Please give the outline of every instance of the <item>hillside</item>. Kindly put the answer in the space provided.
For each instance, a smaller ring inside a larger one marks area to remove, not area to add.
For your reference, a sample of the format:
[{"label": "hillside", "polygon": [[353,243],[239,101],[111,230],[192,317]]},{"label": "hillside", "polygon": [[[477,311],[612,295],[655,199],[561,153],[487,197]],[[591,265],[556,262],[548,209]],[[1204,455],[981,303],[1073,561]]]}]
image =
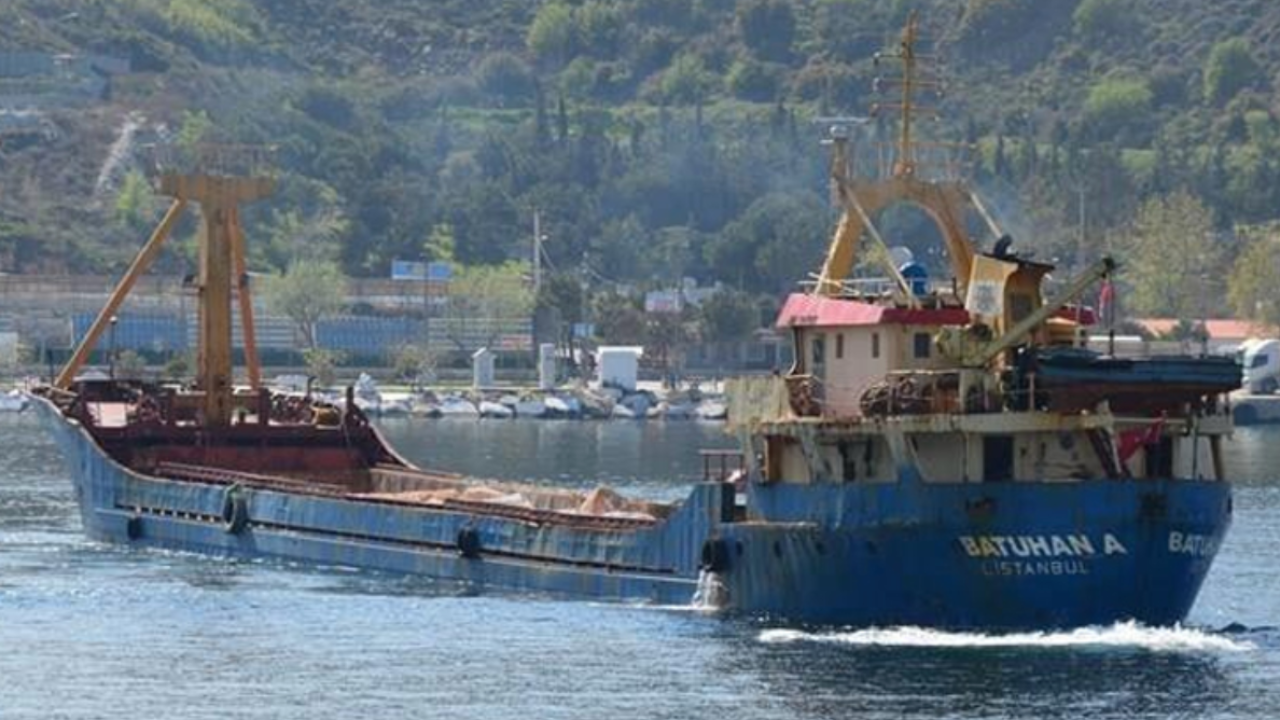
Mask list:
[{"label": "hillside", "polygon": [[[280,269],[298,256],[335,258],[351,274],[383,275],[394,257],[488,263],[526,254],[532,208],[543,211],[551,269],[641,285],[682,274],[771,294],[783,289],[819,261],[831,223],[815,115],[864,113],[873,101],[874,52],[891,47],[907,12],[918,6],[948,83],[935,136],[974,141],[983,151],[976,178],[1012,227],[1042,255],[1068,262],[1125,234],[1145,200],[1185,189],[1205,207],[1217,232],[1216,274],[1225,275],[1239,248],[1234,227],[1267,224],[1280,216],[1280,129],[1274,80],[1280,72],[1280,6],[1266,0],[1054,0],[587,0],[583,2],[240,0],[12,0],[14,21],[0,25],[0,52],[75,53],[128,60],[127,72],[111,72],[106,97],[41,105],[41,120],[0,121],[0,271],[111,271],[124,263],[160,208],[137,178],[138,147],[154,139],[264,143],[279,147],[281,192],[249,213],[258,270]],[[884,219],[887,228],[922,249],[931,236],[918,213],[897,212]],[[49,78],[17,77],[0,65],[0,95],[47,97]],[[1087,208],[1083,238],[1077,220],[1081,201]],[[178,253],[165,260],[177,268],[190,261]]]}]

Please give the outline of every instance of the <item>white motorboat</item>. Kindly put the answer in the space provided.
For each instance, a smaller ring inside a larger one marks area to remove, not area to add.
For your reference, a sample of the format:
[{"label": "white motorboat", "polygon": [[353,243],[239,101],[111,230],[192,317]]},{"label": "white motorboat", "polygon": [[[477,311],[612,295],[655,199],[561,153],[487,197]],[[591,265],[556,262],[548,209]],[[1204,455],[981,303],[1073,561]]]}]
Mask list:
[{"label": "white motorboat", "polygon": [[478,408],[478,412],[481,417],[488,418],[508,419],[514,417],[515,414],[513,408],[501,403],[484,400],[479,403]]},{"label": "white motorboat", "polygon": [[717,400],[706,400],[696,407],[695,411],[699,420],[724,420],[727,416],[727,407],[725,403]]},{"label": "white motorboat", "polygon": [[524,418],[541,418],[548,414],[548,410],[547,405],[541,399],[533,398],[519,399],[514,405],[514,409],[517,417]]},{"label": "white motorboat", "polygon": [[479,411],[476,405],[470,401],[463,398],[453,397],[442,399],[439,405],[440,414],[445,417],[479,417]]},{"label": "white motorboat", "polygon": [[8,391],[8,393],[0,394],[0,412],[21,412],[26,409],[29,403],[29,399],[25,392],[15,389]]}]

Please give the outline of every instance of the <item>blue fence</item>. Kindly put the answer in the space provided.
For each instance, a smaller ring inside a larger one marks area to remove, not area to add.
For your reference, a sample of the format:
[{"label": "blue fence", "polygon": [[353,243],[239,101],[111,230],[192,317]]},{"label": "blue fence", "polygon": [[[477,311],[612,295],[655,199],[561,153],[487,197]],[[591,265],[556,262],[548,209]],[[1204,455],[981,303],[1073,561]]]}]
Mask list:
[{"label": "blue fence", "polygon": [[353,316],[320,321],[316,328],[317,342],[320,347],[365,355],[382,354],[408,344],[422,344],[425,334],[422,321],[405,318],[357,317]]},{"label": "blue fence", "polygon": [[[113,347],[118,350],[153,351],[157,352],[183,351],[188,348],[186,324],[181,316],[166,315],[127,314],[118,316],[114,329],[109,327],[98,341],[98,347],[103,350]],[[77,313],[72,316],[72,327],[74,342],[77,346],[87,333],[97,315],[92,313]]]},{"label": "blue fence", "polygon": [[[322,320],[316,326],[317,344],[323,348],[340,351],[359,357],[387,356],[405,345],[425,346],[440,350],[470,352],[485,346],[498,351],[529,351],[532,347],[532,326],[528,320],[450,319],[432,318],[429,326],[423,320],[399,317],[344,316]],[[197,343],[197,322],[194,316],[184,318],[177,314],[126,313],[119,315],[114,330],[108,329],[99,340],[98,348],[155,352],[181,352],[194,349]],[[296,351],[303,349],[301,338],[295,334],[293,325],[287,318],[258,316],[255,320],[259,350]],[[78,344],[87,332],[96,316],[92,313],[75,313],[71,318],[74,343]],[[233,342],[236,347],[243,347],[238,318],[233,323]]]}]

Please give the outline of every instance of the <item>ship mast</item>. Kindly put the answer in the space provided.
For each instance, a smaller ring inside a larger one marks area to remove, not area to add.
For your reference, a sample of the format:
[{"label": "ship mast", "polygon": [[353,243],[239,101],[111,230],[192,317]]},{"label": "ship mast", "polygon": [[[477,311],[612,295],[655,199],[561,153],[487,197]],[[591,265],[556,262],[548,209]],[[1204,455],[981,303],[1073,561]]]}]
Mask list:
[{"label": "ship mast", "polygon": [[917,80],[916,75],[916,58],[915,49],[918,33],[918,24],[917,11],[913,10],[903,31],[901,43],[901,58],[903,65],[903,76],[901,82],[901,120],[898,152],[893,171],[895,178],[913,175],[915,171],[915,163],[912,145],[913,94]]},{"label": "ship mast", "polygon": [[262,199],[274,190],[274,181],[263,171],[269,151],[259,148],[235,146],[204,146],[192,149],[161,148],[157,150],[158,191],[175,199],[168,211],[115,289],[53,385],[68,389],[139,277],[146,272],[187,206],[193,202],[200,206],[202,222],[198,240],[198,355],[196,384],[202,421],[207,426],[225,426],[231,422],[233,403],[233,299],[238,299],[247,374],[251,388],[260,389],[260,369],[256,349],[251,298],[246,269],[244,237],[240,222],[240,205]]},{"label": "ship mast", "polygon": [[[876,78],[875,85],[877,92],[894,83],[899,86],[899,99],[898,103],[878,104],[872,107],[873,115],[886,108],[897,108],[899,117],[898,137],[894,147],[895,153],[890,175],[897,178],[914,177],[917,173],[921,144],[915,140],[914,123],[918,112],[936,112],[936,108],[922,107],[917,104],[917,94],[921,91],[932,91],[940,96],[945,88],[941,80],[921,74],[922,64],[937,58],[919,53],[918,46],[921,40],[917,10],[911,12],[901,34],[898,53],[889,55],[877,54],[874,59],[877,66],[883,59],[896,59],[902,62],[902,76],[897,79]],[[941,149],[955,146],[934,143],[931,147]],[[942,168],[947,174],[955,174],[952,168]]]},{"label": "ship mast", "polygon": [[[858,246],[864,234],[880,247],[882,256],[887,250],[887,243],[875,227],[874,219],[882,210],[902,202],[918,206],[934,221],[945,244],[957,293],[962,296],[967,288],[975,250],[965,223],[969,210],[981,217],[996,237],[1000,236],[999,228],[964,180],[966,159],[973,149],[965,144],[939,142],[921,143],[917,138],[915,123],[918,113],[936,113],[936,108],[920,106],[916,95],[923,91],[944,92],[943,82],[934,75],[922,73],[923,66],[935,58],[918,51],[921,40],[918,15],[911,12],[901,34],[897,52],[874,56],[877,67],[883,59],[902,61],[901,76],[893,79],[875,78],[874,89],[880,93],[890,86],[899,91],[895,102],[873,104],[870,113],[874,116],[889,110],[897,111],[897,136],[893,142],[870,142],[880,161],[875,173],[853,178],[847,170],[856,155],[844,146],[851,140],[843,135],[833,136],[834,154],[831,176],[844,211],[814,286],[815,294],[838,297],[846,293],[845,284],[858,260]],[[886,267],[898,288],[897,299],[913,307],[920,301],[895,267]]]}]

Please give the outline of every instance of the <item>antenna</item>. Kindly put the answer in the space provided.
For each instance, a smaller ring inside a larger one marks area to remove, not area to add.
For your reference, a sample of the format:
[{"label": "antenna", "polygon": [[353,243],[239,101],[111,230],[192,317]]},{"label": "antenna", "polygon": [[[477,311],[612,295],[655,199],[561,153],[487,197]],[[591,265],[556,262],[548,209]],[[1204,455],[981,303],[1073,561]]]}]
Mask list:
[{"label": "antenna", "polygon": [[920,65],[930,63],[937,65],[938,58],[932,55],[920,54],[916,49],[921,39],[918,23],[918,11],[912,11],[902,32],[898,52],[890,54],[878,53],[872,58],[876,67],[884,60],[896,60],[902,63],[901,77],[895,78],[874,78],[873,89],[879,93],[895,87],[901,92],[898,102],[878,103],[872,107],[872,115],[878,115],[882,110],[893,109],[899,111],[899,129],[894,160],[890,175],[897,178],[914,177],[917,173],[919,144],[913,138],[913,125],[917,113],[928,112],[937,118],[938,112],[936,108],[919,106],[916,101],[917,92],[930,89],[939,98],[945,94],[945,84],[935,76],[922,74]]}]

